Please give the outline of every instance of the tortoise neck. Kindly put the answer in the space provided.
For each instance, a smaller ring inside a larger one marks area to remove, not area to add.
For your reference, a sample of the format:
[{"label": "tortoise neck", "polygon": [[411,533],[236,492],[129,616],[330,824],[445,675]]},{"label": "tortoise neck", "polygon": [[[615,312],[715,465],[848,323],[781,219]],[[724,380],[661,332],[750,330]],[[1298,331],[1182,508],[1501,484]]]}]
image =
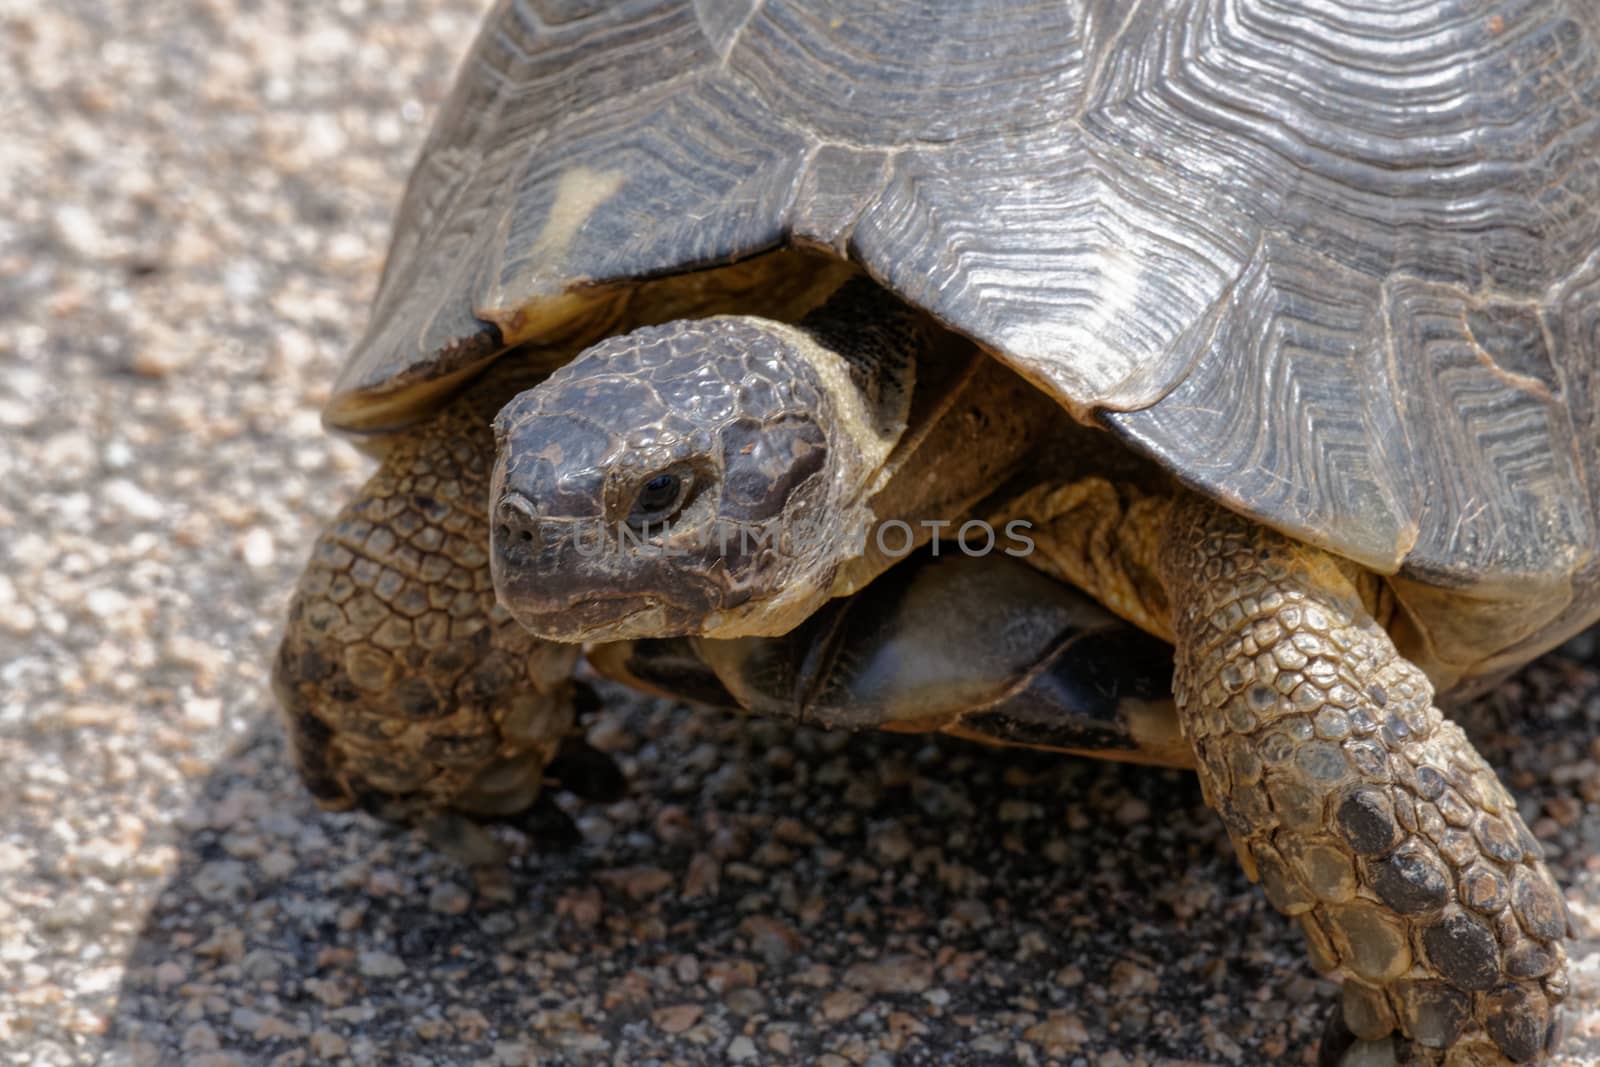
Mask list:
[{"label": "tortoise neck", "polygon": [[846,362],[856,385],[872,397],[888,386],[913,382],[919,358],[928,341],[925,318],[865,275],[858,275],[845,282],[820,306],[806,315],[797,326]]},{"label": "tortoise neck", "polygon": [[[1012,370],[958,336],[940,330],[927,347],[912,400],[908,429],[862,497],[868,523],[885,534],[866,538],[861,554],[841,568],[833,591],[838,596],[858,590],[913,549],[937,537],[956,538],[962,521],[978,517],[974,507],[1019,473],[1054,422],[1065,416],[1059,406]],[[986,531],[979,531],[979,544],[987,544]],[[890,523],[904,524],[890,536]]]},{"label": "tortoise neck", "polygon": [[[907,415],[918,377],[923,370],[931,335],[926,318],[862,275],[848,281],[821,305],[805,316],[795,327],[814,348],[810,361],[823,378],[824,390],[832,396],[840,418],[852,423],[865,419],[869,425],[848,427],[855,434],[867,429],[886,452],[892,449],[907,427]],[[875,473],[876,462],[856,475],[870,479]]]}]

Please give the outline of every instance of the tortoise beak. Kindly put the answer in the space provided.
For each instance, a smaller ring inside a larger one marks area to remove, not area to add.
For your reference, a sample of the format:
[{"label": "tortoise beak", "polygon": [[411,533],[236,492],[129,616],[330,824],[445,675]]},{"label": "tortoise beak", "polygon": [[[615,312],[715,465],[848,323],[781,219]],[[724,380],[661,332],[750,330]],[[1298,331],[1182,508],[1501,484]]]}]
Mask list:
[{"label": "tortoise beak", "polygon": [[709,614],[721,606],[726,593],[698,567],[676,570],[676,557],[633,553],[619,545],[600,518],[547,516],[527,497],[514,491],[502,492],[496,504],[490,540],[490,567],[497,598],[519,624],[542,639],[565,642],[614,640],[700,632]]}]

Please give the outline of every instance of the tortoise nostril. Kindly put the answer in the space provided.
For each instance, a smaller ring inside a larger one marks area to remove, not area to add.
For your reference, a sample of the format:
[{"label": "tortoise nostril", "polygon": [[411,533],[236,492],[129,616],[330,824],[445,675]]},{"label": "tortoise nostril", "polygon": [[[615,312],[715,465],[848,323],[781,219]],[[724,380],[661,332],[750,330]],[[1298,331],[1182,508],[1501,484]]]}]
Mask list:
[{"label": "tortoise nostril", "polygon": [[500,521],[497,527],[497,535],[502,545],[509,547],[518,541],[523,545],[532,545],[537,539],[535,531],[540,520],[538,511],[530,501],[519,493],[509,492],[501,498],[497,510]]},{"label": "tortoise nostril", "polygon": [[514,551],[519,558],[531,550],[540,540],[538,528],[541,521],[538,510],[530,500],[515,491],[504,494],[496,508],[499,521],[495,528],[496,538],[504,551]]},{"label": "tortoise nostril", "polygon": [[509,493],[501,499],[500,508],[501,515],[508,523],[515,524],[531,521],[535,521],[538,517],[538,511],[529,500],[517,493]]}]

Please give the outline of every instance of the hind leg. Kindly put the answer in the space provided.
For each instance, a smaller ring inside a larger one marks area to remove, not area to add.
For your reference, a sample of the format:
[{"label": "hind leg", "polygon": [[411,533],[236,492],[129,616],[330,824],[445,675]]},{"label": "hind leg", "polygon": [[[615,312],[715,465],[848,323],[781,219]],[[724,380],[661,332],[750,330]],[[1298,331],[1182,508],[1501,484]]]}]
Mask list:
[{"label": "hind leg", "polygon": [[495,601],[488,564],[488,480],[493,460],[491,420],[501,390],[482,385],[394,444],[376,473],[319,537],[292,601],[273,676],[299,772],[322,807],[356,809],[426,828],[438,844],[479,866],[499,857],[478,821],[539,818],[550,815],[549,784],[600,795],[617,792],[621,779],[610,763],[584,747],[576,731],[571,673],[580,649],[536,639],[521,629]]}]

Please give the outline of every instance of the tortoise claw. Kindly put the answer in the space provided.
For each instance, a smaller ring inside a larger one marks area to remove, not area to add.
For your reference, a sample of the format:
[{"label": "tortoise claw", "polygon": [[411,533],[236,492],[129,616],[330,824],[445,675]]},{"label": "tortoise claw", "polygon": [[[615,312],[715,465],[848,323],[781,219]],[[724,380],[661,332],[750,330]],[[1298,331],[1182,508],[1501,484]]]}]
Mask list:
[{"label": "tortoise claw", "polygon": [[1357,1042],[1357,1038],[1347,1025],[1341,1005],[1336,1002],[1328,1012],[1318,1054],[1317,1067],[1344,1067],[1345,1056]]},{"label": "tortoise claw", "polygon": [[552,793],[542,793],[529,808],[504,821],[527,835],[536,851],[547,854],[569,852],[583,843],[582,834],[573,819],[555,803]]},{"label": "tortoise claw", "polygon": [[[556,792],[567,792],[585,802],[612,803],[626,795],[626,778],[611,756],[590,745],[581,733],[571,733],[561,739],[548,762],[541,764],[534,758],[509,758],[487,770],[458,800],[456,810],[435,813],[424,822],[430,838],[439,849],[460,859],[475,870],[504,865],[506,854],[481,824],[500,823],[524,832],[538,852],[566,852],[582,844],[582,835],[572,818],[554,800]],[[602,707],[599,697],[589,685],[577,681],[572,699],[575,718],[591,717]]]},{"label": "tortoise claw", "polygon": [[1511,1062],[1483,1035],[1462,1042],[1446,1050],[1426,1047],[1394,1033],[1377,1040],[1367,1040],[1357,1037],[1346,1024],[1342,1010],[1337,1004],[1329,1014],[1319,1050],[1317,1067],[1510,1067]]},{"label": "tortoise claw", "polygon": [[590,683],[581,679],[573,679],[572,701],[574,721],[580,724],[585,723],[603,710],[604,704],[598,693]]},{"label": "tortoise claw", "polygon": [[626,777],[611,756],[595,748],[578,734],[564,740],[545,770],[546,779],[551,787],[569,792],[585,801],[607,804],[621,800],[627,793]]},{"label": "tortoise claw", "polygon": [[1342,1006],[1336,1002],[1328,1013],[1318,1053],[1317,1067],[1399,1067],[1412,1061],[1396,1048],[1393,1036],[1387,1036],[1378,1040],[1362,1040],[1351,1030],[1345,1018]]},{"label": "tortoise claw", "polygon": [[1339,1061],[1339,1067],[1400,1067],[1411,1063],[1409,1058],[1403,1058],[1390,1037],[1379,1041],[1356,1040],[1344,1055],[1343,1059]]},{"label": "tortoise claw", "polygon": [[474,870],[503,866],[506,860],[505,849],[479,821],[463,813],[451,810],[436,810],[419,819],[419,825],[433,848]]},{"label": "tortoise claw", "polygon": [[[611,756],[590,745],[580,732],[565,737],[543,772],[550,787],[569,792],[584,801],[607,804],[621,800],[627,793],[626,777]],[[604,709],[603,701],[592,685],[581,679],[573,681],[572,702],[575,723],[581,726],[590,721]]]}]

